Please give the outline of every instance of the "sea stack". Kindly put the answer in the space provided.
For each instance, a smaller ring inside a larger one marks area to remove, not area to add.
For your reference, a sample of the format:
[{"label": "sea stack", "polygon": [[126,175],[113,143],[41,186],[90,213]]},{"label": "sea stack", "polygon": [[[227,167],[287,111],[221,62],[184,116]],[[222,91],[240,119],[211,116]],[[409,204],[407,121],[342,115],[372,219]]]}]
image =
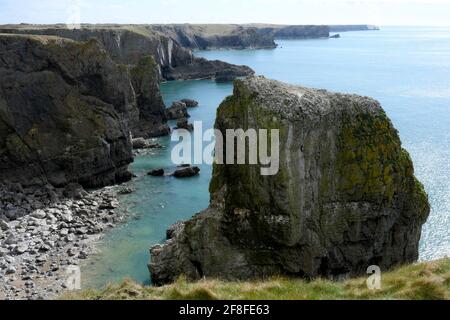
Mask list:
[{"label": "sea stack", "polygon": [[149,266],[153,282],[158,285],[172,282],[183,274],[193,281],[204,277],[230,280],[245,280],[277,275],[295,276],[308,278],[321,277],[337,278],[365,274],[368,266],[377,265],[383,270],[399,265],[416,261],[422,226],[427,220],[430,210],[427,196],[421,184],[415,177],[411,158],[402,147],[398,133],[378,102],[370,98],[293,86],[261,77],[251,77],[235,81],[234,94],[226,99],[219,108],[215,127],[224,133],[226,129],[280,129],[280,170],[276,176],[262,176],[259,165],[215,165],[210,189],[211,203],[209,208],[183,224],[178,224],[165,244],[152,247],[152,261]]}]

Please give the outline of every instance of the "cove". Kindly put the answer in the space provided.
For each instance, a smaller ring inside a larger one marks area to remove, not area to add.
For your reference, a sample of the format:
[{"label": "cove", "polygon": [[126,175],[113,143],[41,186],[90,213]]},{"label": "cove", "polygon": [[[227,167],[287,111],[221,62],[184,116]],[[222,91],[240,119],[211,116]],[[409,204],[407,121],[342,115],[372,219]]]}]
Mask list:
[{"label": "cove", "polygon": [[[112,231],[104,238],[99,247],[101,253],[88,261],[82,268],[82,286],[87,287],[100,287],[111,282],[119,282],[126,278],[131,278],[141,283],[149,283],[149,273],[147,267],[149,260],[149,248],[156,243],[161,243],[165,238],[167,228],[176,221],[188,219],[208,206],[209,202],[209,184],[212,174],[212,167],[206,164],[200,165],[201,172],[199,176],[187,179],[163,178],[150,177],[146,174],[153,169],[172,167],[171,160],[171,150],[179,142],[171,142],[171,137],[165,137],[158,140],[165,148],[156,150],[150,155],[136,158],[131,169],[138,177],[129,185],[138,191],[130,195],[122,196],[120,200],[122,205],[126,206],[132,214],[130,221]],[[170,105],[174,101],[186,98],[196,99],[201,104],[197,107],[189,109],[191,123],[198,120],[203,121],[204,128],[212,128],[215,121],[216,111],[218,106],[224,98],[232,93],[232,83],[217,83],[211,80],[193,81],[164,82],[161,87],[166,105]],[[172,127],[176,126],[176,122],[170,122]]]},{"label": "cove", "polygon": [[[212,51],[195,53],[209,59],[218,59],[237,64],[247,64],[259,74],[282,81],[306,86],[371,96],[380,101],[399,132],[405,148],[410,152],[414,162],[417,176],[424,184],[432,206],[431,216],[424,228],[421,243],[421,260],[433,260],[450,254],[450,141],[450,28],[388,28],[375,32],[344,32],[341,39],[321,40],[279,40],[280,48],[269,50]],[[128,207],[133,216],[129,222],[109,233],[99,247],[102,253],[86,262],[82,269],[83,286],[102,286],[110,282],[118,282],[128,277],[142,283],[149,283],[147,265],[149,258],[148,250],[153,244],[163,242],[167,228],[176,221],[188,219],[208,206],[209,200],[208,188],[211,175],[211,166],[202,165],[200,177],[185,180],[165,179],[146,177],[146,171],[170,166],[170,151],[173,144],[169,137],[161,139],[164,149],[155,151],[154,155],[137,158],[131,169],[139,177],[131,184],[137,191],[133,194],[121,197],[121,203]],[[213,126],[217,107],[221,101],[232,92],[232,83],[218,84],[212,80],[173,82],[161,84],[166,105],[183,98],[191,98],[200,102],[200,106],[190,110],[191,122],[202,120],[205,128]]]}]

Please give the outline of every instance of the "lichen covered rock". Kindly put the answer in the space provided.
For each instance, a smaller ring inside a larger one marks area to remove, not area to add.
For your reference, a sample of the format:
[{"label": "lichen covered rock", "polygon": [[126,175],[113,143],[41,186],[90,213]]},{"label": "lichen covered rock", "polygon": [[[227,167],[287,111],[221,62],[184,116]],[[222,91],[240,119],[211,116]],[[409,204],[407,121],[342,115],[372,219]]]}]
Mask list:
[{"label": "lichen covered rock", "polygon": [[155,284],[169,283],[184,273],[191,280],[206,277],[228,279],[251,279],[281,274],[311,278],[321,276],[334,278],[362,274],[372,265],[378,265],[384,270],[393,266],[416,261],[422,226],[427,219],[430,210],[426,193],[415,177],[412,161],[402,146],[397,132],[378,102],[370,98],[297,87],[259,77],[235,81],[234,95],[224,101],[218,111],[216,128],[225,133],[225,129],[280,129],[280,170],[276,176],[261,176],[259,165],[215,165],[210,189],[212,200],[209,208],[184,224],[165,245],[153,248],[150,269]]}]

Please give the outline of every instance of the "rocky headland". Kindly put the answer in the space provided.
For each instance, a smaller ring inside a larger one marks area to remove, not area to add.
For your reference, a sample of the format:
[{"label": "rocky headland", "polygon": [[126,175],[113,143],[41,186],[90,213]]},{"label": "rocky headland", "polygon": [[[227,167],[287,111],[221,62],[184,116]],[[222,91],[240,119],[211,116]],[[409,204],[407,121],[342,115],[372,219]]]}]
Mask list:
[{"label": "rocky headland", "polygon": [[153,56],[161,68],[161,74],[164,78],[164,70],[188,65],[194,63],[196,59],[192,54],[191,50],[238,49],[265,49],[276,48],[275,39],[309,39],[328,38],[331,32],[359,31],[378,30],[378,27],[367,25],[287,25],[265,24],[176,24],[124,25],[114,24],[96,25],[84,24],[78,29],[69,29],[64,25],[36,25],[23,24],[19,25],[6,25],[0,26],[0,32],[7,33],[19,33],[53,35],[80,41],[85,41],[91,38],[96,38],[103,43],[114,59],[121,63],[136,64],[144,51]]},{"label": "rocky headland", "polygon": [[[64,284],[63,277],[56,279],[67,263],[54,260],[69,258],[71,265],[87,257],[92,251],[91,241],[124,215],[116,212],[117,205],[116,194],[106,189],[87,192],[83,189],[99,188],[128,181],[134,176],[127,170],[134,157],[160,146],[149,138],[170,134],[166,113],[159,86],[165,75],[176,72],[174,79],[214,78],[217,72],[228,72],[240,77],[253,73],[252,69],[195,58],[189,50],[183,48],[168,38],[158,34],[128,27],[68,29],[62,26],[33,27],[21,25],[4,27],[0,33],[0,145],[0,218],[2,230],[0,234],[1,261],[0,268],[1,282],[0,296],[8,298],[34,298],[58,293]],[[82,191],[75,195],[65,192],[65,188],[75,185]],[[186,100],[183,105],[196,106],[196,101]],[[114,205],[104,205],[104,201],[114,201]],[[206,66],[206,71],[196,70],[200,66]],[[174,71],[182,65],[184,72]],[[70,223],[63,219],[70,215]]]},{"label": "rocky headland", "polygon": [[[164,110],[164,105],[157,92],[149,97],[146,92],[157,84],[152,73],[145,77],[139,77],[139,68],[147,73],[146,65],[151,62],[151,58],[145,58],[135,66],[133,71],[127,66],[117,64],[111,59],[101,43],[94,39],[84,42],[80,42],[53,36],[1,34],[0,42],[0,164],[0,298],[11,299],[32,299],[52,297],[65,289],[67,277],[65,268],[69,265],[77,265],[95,251],[93,244],[104,232],[123,219],[125,211],[120,209],[116,196],[121,188],[117,187],[87,192],[83,188],[97,188],[128,181],[132,176],[127,167],[133,160],[131,135],[147,134],[147,129],[158,129],[154,122],[160,123]],[[156,102],[157,110],[151,108],[145,98]],[[143,85],[134,89],[133,83]],[[140,94],[144,99],[138,102]]]},{"label": "rocky headland", "polygon": [[329,28],[330,28],[330,32],[341,32],[360,31],[376,31],[381,29],[377,26],[371,25],[330,25]]},{"label": "rocky headland", "polygon": [[142,26],[86,26],[81,29],[68,29],[62,26],[40,26],[20,25],[0,28],[0,74],[4,80],[0,86],[0,145],[2,152],[0,162],[0,179],[33,184],[48,182],[55,186],[61,186],[74,181],[86,187],[98,187],[128,180],[131,176],[127,169],[133,158],[132,153],[131,138],[141,137],[148,138],[170,134],[170,128],[165,124],[168,118],[158,85],[161,80],[214,78],[217,73],[228,73],[232,78],[254,74],[250,68],[231,65],[224,62],[195,58],[190,50],[184,48],[171,39]]},{"label": "rocky headland", "polygon": [[[171,133],[167,123],[168,113],[163,102],[159,87],[161,81],[170,80],[207,78],[225,81],[254,74],[250,68],[195,57],[191,50],[200,48],[191,46],[157,26],[87,25],[80,29],[67,29],[64,25],[38,26],[25,24],[18,26],[0,26],[0,175],[0,298],[15,299],[51,298],[60,293],[66,286],[65,266],[78,264],[95,251],[95,243],[106,230],[123,220],[126,214],[117,201],[118,194],[127,194],[134,191],[126,186],[104,187],[125,182],[133,178],[128,168],[134,157],[160,146],[151,138]],[[236,35],[216,38],[216,42],[212,41],[210,48],[261,48],[273,40],[274,34],[247,26]],[[189,128],[186,108],[198,105],[194,100],[184,100],[180,104],[183,115],[178,124]],[[180,177],[198,175],[198,168],[180,168]],[[301,37],[301,28],[293,28],[298,31],[297,37]],[[316,37],[312,30],[307,37]]]},{"label": "rocky headland", "polygon": [[0,27],[0,33],[51,35],[83,42],[95,38],[101,43],[114,61],[120,64],[136,65],[144,57],[150,55],[156,61],[155,69],[161,80],[211,79],[215,77],[217,72],[228,72],[233,73],[235,77],[246,76],[254,73],[250,68],[243,66],[237,66],[219,61],[211,61],[201,58],[195,57],[190,48],[186,48],[175,37],[171,37],[169,32],[163,32],[151,25],[83,25],[78,29],[69,29],[64,25],[6,25]]},{"label": "rocky headland", "polygon": [[159,89],[160,78],[152,55],[141,55],[134,65],[117,63],[109,54],[102,43],[94,38],[82,42],[56,36],[17,34],[0,34],[0,160],[0,297],[13,299],[49,297],[62,291],[66,283],[65,266],[74,265],[95,251],[92,243],[124,217],[124,211],[119,208],[116,194],[133,190],[115,187],[90,191],[84,189],[99,188],[128,181],[133,177],[128,168],[137,152],[161,147],[147,138],[167,134],[171,129],[166,125],[165,108]]},{"label": "rocky headland", "polygon": [[309,39],[328,38],[330,30],[329,26],[323,25],[284,25],[262,24],[245,24],[241,25],[235,24],[208,24],[204,25],[190,24],[180,24],[176,25],[153,25],[149,26],[152,30],[168,36],[184,47],[195,50],[234,49],[265,49],[276,48],[275,39]]},{"label": "rocky headland", "polygon": [[430,211],[427,194],[415,176],[412,162],[407,152],[403,149],[397,132],[378,102],[370,98],[297,87],[259,77],[236,81],[233,96],[227,98],[219,108],[215,127],[224,133],[226,129],[280,129],[280,172],[274,176],[261,176],[259,165],[215,165],[211,186],[211,206],[189,221],[176,224],[168,234],[168,241],[151,249],[152,261],[149,266],[154,284],[164,284],[172,282],[182,275],[193,281],[204,277],[228,280],[245,280],[280,275],[313,278],[321,276],[335,279],[364,274],[369,266],[378,265],[382,270],[416,261],[422,226],[426,221]]},{"label": "rocky headland", "polygon": [[244,25],[224,24],[207,24],[203,25],[191,24],[175,24],[173,25],[151,25],[147,27],[152,30],[169,37],[185,48],[193,50],[231,49],[257,49],[276,48],[274,39],[271,35],[259,33],[259,28]]},{"label": "rocky headland", "polygon": [[330,33],[330,28],[325,25],[294,25],[290,26],[282,25],[254,25],[257,29],[259,34],[263,36],[270,37],[277,39],[311,39],[328,38]]}]

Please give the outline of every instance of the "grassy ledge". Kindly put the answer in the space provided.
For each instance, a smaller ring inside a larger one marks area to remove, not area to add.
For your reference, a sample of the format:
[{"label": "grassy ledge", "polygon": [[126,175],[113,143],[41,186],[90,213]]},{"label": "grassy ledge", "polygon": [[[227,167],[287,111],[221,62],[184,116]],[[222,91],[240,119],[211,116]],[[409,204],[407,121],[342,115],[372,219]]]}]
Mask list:
[{"label": "grassy ledge", "polygon": [[383,300],[387,299],[416,300],[450,300],[450,258],[431,262],[411,265],[399,268],[391,272],[382,274],[382,289],[374,291],[368,289],[366,283],[367,278],[354,279],[341,282],[336,282],[320,279],[309,282],[304,280],[291,279],[283,277],[273,278],[265,281],[243,282],[226,282],[214,280],[205,280],[195,283],[190,283],[182,278],[172,285],[161,287],[144,287],[128,280],[118,285],[110,285],[103,290],[89,290],[68,294],[60,298],[66,300],[179,300],[326,300]]}]

